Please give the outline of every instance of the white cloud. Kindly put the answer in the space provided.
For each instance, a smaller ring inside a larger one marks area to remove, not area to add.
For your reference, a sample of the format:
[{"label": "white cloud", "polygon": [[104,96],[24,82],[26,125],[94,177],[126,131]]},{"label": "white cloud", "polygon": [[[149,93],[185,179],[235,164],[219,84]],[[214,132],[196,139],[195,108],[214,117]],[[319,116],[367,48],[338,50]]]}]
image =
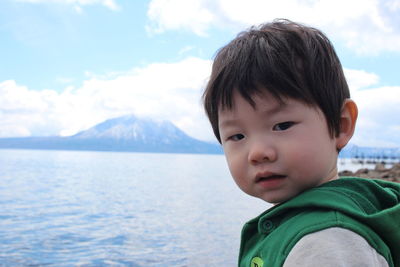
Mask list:
[{"label": "white cloud", "polygon": [[363,70],[356,70],[344,68],[344,72],[349,85],[349,86],[353,92],[362,88],[367,88],[378,83],[379,82],[379,78],[377,74],[367,72]]},{"label": "white cloud", "polygon": [[400,126],[400,86],[395,87],[383,87],[357,91],[352,95],[357,104],[359,109],[359,117],[356,134],[353,140],[356,144],[364,146],[400,146],[399,134],[398,130]]},{"label": "white cloud", "polygon": [[179,0],[159,0],[157,1],[151,1],[149,5],[148,16],[150,18],[151,24],[146,28],[153,33],[160,33],[166,30],[174,29],[174,30],[182,28],[193,32],[199,35],[205,35],[208,27],[214,20],[214,15],[208,6],[212,1],[206,0],[193,0],[189,1]]},{"label": "white cloud", "polygon": [[115,1],[116,0],[16,0],[14,1],[21,2],[37,4],[48,3],[59,4],[63,4],[72,5],[78,13],[82,13],[82,8],[83,6],[92,5],[103,5],[103,6],[115,11],[120,9],[120,8]]},{"label": "white cloud", "polygon": [[189,54],[187,53],[195,49],[195,46],[186,46],[182,48],[178,53],[178,55],[182,56],[180,55]]},{"label": "white cloud", "polygon": [[28,136],[37,133],[46,133],[49,129],[48,124],[51,123],[51,115],[46,112],[51,108],[52,100],[56,94],[54,91],[46,90],[39,92],[30,90],[26,87],[17,85],[14,81],[9,80],[0,83],[0,123],[2,126],[0,130],[0,137],[21,136]]},{"label": "white cloud", "polygon": [[376,74],[367,72],[362,70],[357,70],[345,69],[345,74],[348,81],[352,97],[357,104],[359,111],[359,115],[356,128],[356,133],[352,140],[353,143],[362,146],[378,146],[387,147],[400,146],[398,130],[400,127],[400,117],[397,115],[400,114],[400,86],[384,87],[371,87],[378,83],[379,78]]},{"label": "white cloud", "polygon": [[[155,63],[123,73],[114,73],[110,76],[102,77],[96,77],[92,74],[79,88],[69,87],[59,93],[50,90],[38,91],[31,90],[12,81],[5,81],[0,84],[0,137],[13,136],[46,135],[71,135],[90,127],[109,118],[132,113],[141,116],[170,120],[191,136],[204,140],[214,140],[211,129],[201,105],[200,98],[211,69],[211,61],[191,57],[175,63]],[[400,87],[373,87],[379,79],[375,74],[359,70],[346,69],[345,73],[351,89],[352,97],[359,106],[359,117],[356,133],[352,142],[358,145],[379,146],[400,146],[398,131],[400,127]]]},{"label": "white cloud", "polygon": [[55,135],[55,134],[70,135],[90,127],[109,118],[132,113],[141,116],[170,120],[191,136],[204,139],[212,139],[211,130],[205,117],[200,101],[201,94],[211,69],[211,61],[195,58],[187,58],[179,62],[173,63],[156,63],[124,73],[114,74],[112,78],[91,78],[87,80],[79,88],[67,87],[61,94],[54,91],[36,91],[30,90],[26,87],[18,85],[13,81],[5,81],[0,84],[0,125],[2,125],[0,136]]},{"label": "white cloud", "polygon": [[154,32],[159,33],[169,30],[176,30],[180,29],[189,30],[199,35],[206,35],[210,27],[230,28],[235,31],[239,31],[245,28],[278,18],[286,18],[318,27],[327,33],[329,37],[343,41],[349,47],[359,53],[377,53],[381,51],[400,51],[400,19],[398,15],[400,8],[399,0],[339,0],[335,1],[327,0],[289,0],[285,1],[273,0],[250,0],[246,1],[234,0],[152,0],[149,6],[148,15],[150,21],[148,27]]},{"label": "white cloud", "polygon": [[60,77],[56,77],[55,80],[57,83],[64,84],[69,84],[73,82],[74,82],[75,79],[70,77],[64,77],[58,76]]}]

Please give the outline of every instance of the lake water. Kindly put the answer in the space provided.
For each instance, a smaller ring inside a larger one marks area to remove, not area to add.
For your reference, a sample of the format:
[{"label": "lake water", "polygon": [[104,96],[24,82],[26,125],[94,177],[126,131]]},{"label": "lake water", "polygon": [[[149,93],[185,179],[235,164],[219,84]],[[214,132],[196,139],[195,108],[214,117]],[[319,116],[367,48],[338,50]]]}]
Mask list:
[{"label": "lake water", "polygon": [[[22,150],[0,150],[0,266],[236,266],[241,228],[244,223],[268,208],[269,204],[245,195],[236,186],[231,179],[223,155],[161,154]],[[354,169],[358,167],[344,161],[340,168]]]},{"label": "lake water", "polygon": [[161,154],[20,150],[0,150],[0,266],[222,266],[236,266],[240,232],[243,223],[268,208],[268,204],[243,194],[231,180],[222,155]]}]

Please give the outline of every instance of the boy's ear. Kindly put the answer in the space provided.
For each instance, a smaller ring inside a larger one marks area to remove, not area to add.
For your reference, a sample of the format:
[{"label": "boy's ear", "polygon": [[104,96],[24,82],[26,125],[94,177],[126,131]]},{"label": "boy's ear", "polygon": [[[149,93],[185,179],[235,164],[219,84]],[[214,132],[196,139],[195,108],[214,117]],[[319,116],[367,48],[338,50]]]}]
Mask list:
[{"label": "boy's ear", "polygon": [[358,110],[357,106],[354,101],[350,99],[346,99],[344,103],[341,111],[340,124],[340,131],[337,137],[336,138],[336,143],[337,149],[341,149],[346,145],[353,135],[355,128],[356,122],[358,115]]}]

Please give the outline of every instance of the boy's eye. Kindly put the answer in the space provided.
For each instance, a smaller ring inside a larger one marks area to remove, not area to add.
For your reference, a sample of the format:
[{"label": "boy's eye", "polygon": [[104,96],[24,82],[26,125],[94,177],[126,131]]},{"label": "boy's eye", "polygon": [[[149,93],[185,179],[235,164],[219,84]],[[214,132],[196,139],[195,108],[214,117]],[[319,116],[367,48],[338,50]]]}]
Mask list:
[{"label": "boy's eye", "polygon": [[236,134],[231,136],[227,139],[233,141],[238,141],[244,138],[244,135],[242,134]]},{"label": "boy's eye", "polygon": [[294,122],[288,121],[286,122],[284,122],[276,124],[273,128],[273,130],[278,131],[282,131],[286,130],[295,124]]}]

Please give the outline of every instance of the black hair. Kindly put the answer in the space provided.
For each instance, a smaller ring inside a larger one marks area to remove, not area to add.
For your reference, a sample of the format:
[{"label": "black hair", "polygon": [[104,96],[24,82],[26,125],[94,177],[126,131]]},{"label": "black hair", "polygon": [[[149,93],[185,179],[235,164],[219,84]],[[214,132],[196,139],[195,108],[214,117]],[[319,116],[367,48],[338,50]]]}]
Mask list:
[{"label": "black hair", "polygon": [[340,117],[343,103],[350,95],[348,87],[341,64],[330,41],[320,30],[287,20],[279,19],[239,33],[237,37],[217,52],[213,64],[211,75],[203,95],[204,108],[212,126],[216,138],[221,142],[218,126],[218,110],[231,109],[233,105],[233,94],[237,90],[244,99],[254,106],[253,96],[267,90],[280,101],[285,97],[296,99],[309,105],[319,107],[323,113],[327,121],[329,132],[332,137],[339,134],[340,128]]}]

